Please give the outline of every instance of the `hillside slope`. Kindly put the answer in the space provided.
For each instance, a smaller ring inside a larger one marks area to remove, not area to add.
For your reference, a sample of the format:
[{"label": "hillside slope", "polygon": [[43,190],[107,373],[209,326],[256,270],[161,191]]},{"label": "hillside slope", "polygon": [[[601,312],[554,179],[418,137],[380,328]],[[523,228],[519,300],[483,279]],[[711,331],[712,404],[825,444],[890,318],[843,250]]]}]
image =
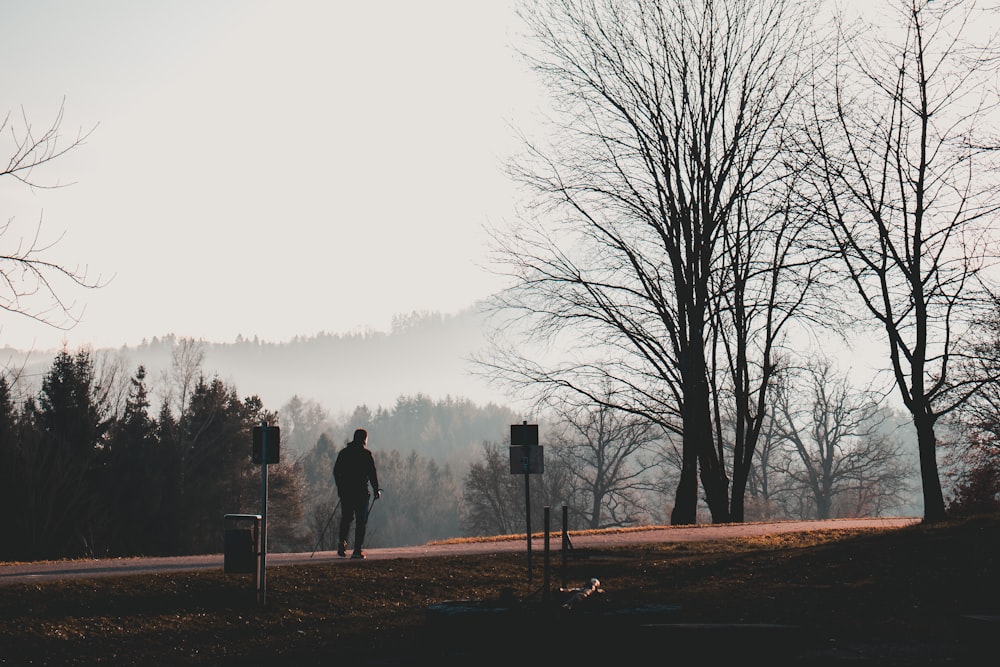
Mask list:
[{"label": "hillside slope", "polygon": [[[490,403],[506,404],[507,396],[475,374],[471,358],[485,348],[484,318],[473,308],[456,315],[418,314],[398,318],[392,332],[365,331],[344,334],[320,333],[278,343],[255,340],[239,340],[229,343],[200,341],[204,352],[203,371],[207,377],[217,376],[236,387],[241,396],[259,395],[268,409],[278,410],[294,396],[317,402],[335,416],[362,404],[372,408],[391,407],[399,396],[426,395],[433,399],[464,398],[482,405]],[[180,338],[170,334],[153,338],[133,347],[94,350],[94,357],[121,364],[130,376],[140,364],[147,369],[147,385],[155,397],[162,388],[164,375],[171,367],[172,351]],[[7,368],[22,369],[22,376],[37,386],[58,350],[26,351],[3,348],[0,357]]]}]

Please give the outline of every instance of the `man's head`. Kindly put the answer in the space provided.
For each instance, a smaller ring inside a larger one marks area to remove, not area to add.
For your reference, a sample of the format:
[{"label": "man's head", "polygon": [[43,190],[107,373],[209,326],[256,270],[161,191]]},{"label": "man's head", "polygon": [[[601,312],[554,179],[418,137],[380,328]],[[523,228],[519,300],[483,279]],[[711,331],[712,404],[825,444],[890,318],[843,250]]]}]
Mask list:
[{"label": "man's head", "polygon": [[368,434],[366,430],[360,428],[355,430],[352,442],[364,445],[367,443]]}]

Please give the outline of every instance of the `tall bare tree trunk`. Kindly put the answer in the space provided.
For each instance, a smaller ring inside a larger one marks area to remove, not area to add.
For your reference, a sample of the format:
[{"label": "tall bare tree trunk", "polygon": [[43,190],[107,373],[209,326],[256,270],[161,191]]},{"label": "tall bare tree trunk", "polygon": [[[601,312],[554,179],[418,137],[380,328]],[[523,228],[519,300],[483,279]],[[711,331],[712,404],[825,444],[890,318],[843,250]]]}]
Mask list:
[{"label": "tall bare tree trunk", "polygon": [[946,512],[943,493],[940,481],[937,459],[937,440],[934,427],[934,419],[924,411],[914,411],[913,421],[917,431],[918,447],[924,506],[924,520],[928,522],[937,522],[946,519]]}]

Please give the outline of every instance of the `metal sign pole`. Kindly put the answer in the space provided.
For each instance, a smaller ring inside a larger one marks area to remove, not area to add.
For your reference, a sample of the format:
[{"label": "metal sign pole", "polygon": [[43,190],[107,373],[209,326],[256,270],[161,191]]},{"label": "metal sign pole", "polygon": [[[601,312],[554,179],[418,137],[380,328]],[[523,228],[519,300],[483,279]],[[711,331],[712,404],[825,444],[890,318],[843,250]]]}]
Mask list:
[{"label": "metal sign pole", "polygon": [[524,475],[525,485],[526,525],[527,539],[527,570],[529,584],[532,580],[532,545],[531,522],[530,496],[529,485],[529,476],[527,461],[527,455],[525,458],[525,471]]},{"label": "metal sign pole", "polygon": [[526,533],[528,576],[529,583],[533,578],[532,558],[532,540],[531,519],[530,486],[529,479],[531,474],[540,474],[544,472],[542,453],[542,448],[538,443],[538,425],[530,425],[525,421],[519,425],[511,425],[510,450],[510,456],[511,474],[520,473],[524,475],[525,487]]},{"label": "metal sign pole", "polygon": [[267,498],[268,434],[268,428],[265,420],[261,425],[262,436],[261,443],[262,482],[261,501],[261,522],[258,591],[258,601],[263,606],[266,601],[266,572],[267,532]]}]

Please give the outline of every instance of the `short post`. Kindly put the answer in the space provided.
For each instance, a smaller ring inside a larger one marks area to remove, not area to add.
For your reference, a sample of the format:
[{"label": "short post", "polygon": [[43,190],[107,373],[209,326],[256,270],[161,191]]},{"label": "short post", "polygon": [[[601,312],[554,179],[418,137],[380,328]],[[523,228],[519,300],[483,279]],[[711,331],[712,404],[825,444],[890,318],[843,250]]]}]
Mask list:
[{"label": "short post", "polygon": [[550,506],[544,506],[544,529],[543,574],[543,598],[544,602],[548,603],[550,599]]},{"label": "short post", "polygon": [[561,566],[562,588],[567,588],[567,549],[569,545],[568,528],[568,509],[565,503],[562,507],[562,531],[561,554]]}]

